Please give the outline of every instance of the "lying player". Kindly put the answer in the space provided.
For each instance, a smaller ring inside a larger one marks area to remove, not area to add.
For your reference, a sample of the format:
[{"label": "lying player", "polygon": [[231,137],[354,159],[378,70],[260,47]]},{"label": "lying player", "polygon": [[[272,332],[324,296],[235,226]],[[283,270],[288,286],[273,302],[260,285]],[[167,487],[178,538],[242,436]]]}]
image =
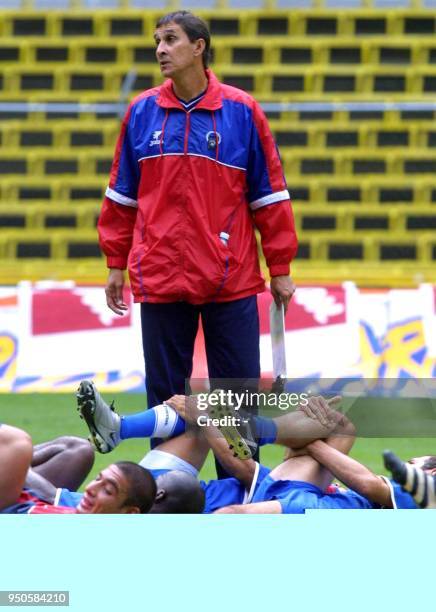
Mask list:
[{"label": "lying player", "polygon": [[[378,477],[364,466],[347,455],[354,441],[354,427],[345,416],[333,410],[323,398],[310,398],[308,406],[302,408],[306,416],[320,423],[331,432],[325,440],[317,440],[312,442],[271,471],[250,459],[242,461],[217,448],[217,433],[211,428],[201,428],[200,434],[207,439],[221,462],[227,457],[226,469],[230,474],[243,465],[244,473],[238,475],[238,480],[232,483],[233,491],[226,491],[226,499],[236,493],[244,501],[224,507],[225,499],[220,493],[225,490],[226,480],[212,481],[209,486],[215,487],[214,505],[209,500],[208,509],[224,513],[303,513],[308,509],[363,509],[386,508],[416,508],[412,498],[397,485],[384,477]],[[187,405],[181,401],[174,403],[170,402],[184,420],[193,424],[197,421],[199,414],[194,404]],[[168,440],[166,449],[169,453],[175,444],[183,445],[186,434],[179,437]],[[329,486],[333,475],[350,488],[347,490]],[[149,467],[153,451],[144,458],[144,464]],[[163,465],[166,457],[162,457]],[[230,482],[236,479],[226,479]]]},{"label": "lying player", "polygon": [[[206,511],[210,512],[230,503],[234,506],[223,511],[231,512],[275,512],[279,511],[292,512],[301,512],[310,507],[342,508],[347,507],[370,507],[354,493],[345,495],[338,492],[339,497],[325,494],[316,487],[318,475],[313,472],[313,466],[307,466],[307,457],[296,457],[285,462],[274,471],[264,484],[261,479],[270,471],[252,461],[239,461],[229,452],[225,443],[212,428],[204,428],[202,432],[203,436],[209,436],[209,442],[203,441],[201,450],[197,440],[184,435],[169,440],[161,445],[158,450],[153,451],[144,459],[154,464],[149,467],[160,467],[154,472],[158,477],[158,491],[152,512],[162,512],[199,511],[194,509],[186,510],[186,499],[192,498],[187,492],[190,487],[198,491],[198,485],[192,472],[200,468],[209,444],[219,455],[227,470],[234,472],[237,477],[220,481],[212,481],[204,486],[206,497]],[[349,461],[342,468],[346,476],[341,478],[346,481],[348,476],[350,486],[355,485],[381,505],[389,506],[389,502],[377,496],[377,486],[370,486],[369,474],[376,483],[380,480],[354,461],[351,471]],[[331,465],[337,476],[341,476],[339,466],[346,460],[353,461],[341,454],[331,457],[331,452],[321,441],[312,443],[312,454],[318,453],[318,458],[328,463],[329,452]],[[319,399],[313,399],[308,411],[312,418],[326,420],[328,406]],[[262,509],[259,503],[246,507],[244,511],[234,505],[250,499],[254,495],[256,501],[264,503]],[[195,419],[195,415],[187,415],[185,403],[179,398],[178,407],[182,417]],[[290,475],[299,482],[293,482],[290,496],[289,481],[284,482],[281,477]],[[324,474],[321,485],[325,485],[332,476]],[[47,457],[50,452],[50,442],[43,449]],[[51,452],[52,457],[48,459],[53,471],[55,458]],[[285,485],[286,495],[279,497]],[[277,504],[279,498],[280,510],[270,504]],[[59,440],[51,444],[59,446]],[[179,471],[171,471],[175,466]],[[320,498],[324,498],[324,502],[320,504]],[[344,445],[343,435],[340,443]],[[293,465],[292,473],[288,470]],[[78,500],[71,500],[76,505]],[[362,475],[362,469],[367,471]],[[354,473],[353,479],[349,476]]]},{"label": "lying player", "polygon": [[[393,472],[394,482],[383,476],[377,476],[363,465],[346,454],[349,440],[331,438],[325,441],[317,440],[310,443],[305,447],[308,457],[299,457],[300,465],[293,459],[280,465],[266,477],[256,492],[250,506],[233,506],[217,511],[224,513],[299,513],[309,509],[360,508],[380,508],[417,509],[416,500],[423,507],[435,507],[436,456],[427,456],[414,458],[407,464],[403,463],[390,452],[385,452],[385,466]],[[326,470],[348,487],[349,491],[339,490],[335,495],[324,493]],[[304,481],[295,484],[295,480]],[[308,486],[309,482],[316,487]]]},{"label": "lying player", "polygon": [[[205,511],[210,512],[224,505],[249,501],[262,477],[269,471],[254,462],[247,463],[236,459],[217,430],[209,426],[197,440],[193,436],[183,435],[163,442],[159,447],[148,454],[142,463],[152,469],[153,474],[157,479],[158,488],[152,512],[200,512],[206,499]],[[88,443],[80,439],[64,437],[35,447],[33,455],[33,469],[28,472],[26,485],[33,489],[24,491],[13,507],[3,508],[5,512],[111,512],[129,512],[134,510],[122,504],[110,503],[106,500],[97,499],[97,483],[105,484],[108,477],[114,480],[114,475],[106,472],[125,464],[115,464],[102,472],[97,479],[86,488],[85,494],[77,494],[64,488],[74,489],[79,486],[92,466],[93,454]],[[213,449],[221,462],[236,478],[199,484],[196,477],[204,462],[209,448]],[[181,396],[168,400],[185,415],[185,398]],[[309,426],[327,433],[326,427],[319,424]],[[308,418],[301,414],[296,420],[303,422]],[[19,436],[25,437],[24,431],[16,430]],[[17,491],[11,497],[17,501]],[[71,507],[70,511],[62,506]]]},{"label": "lying player", "polygon": [[[253,497],[252,503],[248,506],[233,506],[222,509],[218,512],[237,513],[302,513],[310,509],[371,509],[382,508],[415,509],[416,505],[410,495],[404,492],[399,485],[382,476],[377,476],[363,465],[347,455],[345,440],[328,439],[327,441],[317,440],[307,445],[305,449],[309,455],[291,459],[272,471],[263,481]],[[325,486],[332,475],[346,485],[348,490],[338,489],[334,494],[325,492]]]},{"label": "lying player", "polygon": [[[64,489],[56,489],[56,479],[59,484],[73,481],[77,476],[76,465],[66,460],[63,467],[59,459],[62,452],[56,452],[56,442],[52,445],[48,443],[39,448],[39,460],[34,472],[30,471],[29,480],[25,483],[32,461],[32,446],[30,437],[24,431],[5,425],[0,425],[0,513],[54,513],[105,514],[146,513],[151,509],[156,495],[156,483],[148,470],[132,462],[118,462],[110,465],[99,473],[96,479],[87,486],[83,494],[67,507],[62,500],[48,500],[56,490],[68,496],[69,492]],[[83,453],[77,452],[80,461],[87,461],[81,444]],[[28,488],[29,484],[39,490],[37,494]],[[45,477],[44,473],[51,474],[51,481]]]},{"label": "lying player", "polygon": [[[313,427],[308,426],[300,412],[298,422],[304,424],[304,431],[313,433],[315,428],[322,428],[323,437],[334,431],[336,435],[330,435],[326,442],[314,441],[305,448],[311,456],[292,457],[268,474],[269,470],[251,460],[241,461],[226,466],[227,473],[234,473],[238,466],[244,465],[245,473],[236,475],[244,487],[233,481],[233,490],[237,497],[243,498],[243,503],[235,503],[221,512],[274,512],[299,513],[311,508],[364,508],[387,507],[416,507],[408,496],[402,496],[399,488],[394,486],[386,479],[377,477],[363,466],[346,455],[353,443],[354,428],[346,418],[333,410],[323,398],[312,398],[303,416],[313,418]],[[201,459],[195,470],[202,466],[201,446],[198,440],[190,439],[191,448],[186,449],[187,437],[183,435],[169,440],[144,458],[143,465],[151,469],[159,466],[165,469],[171,469],[170,457],[175,455],[179,458],[176,464],[177,469],[184,470],[192,461],[192,451]],[[102,426],[102,421],[108,429],[112,427],[119,434],[123,420],[112,411],[108,413],[109,409],[93,385],[87,381],[79,389],[79,408],[86,404],[92,419],[91,433],[98,436],[107,434]],[[172,422],[171,428],[182,427],[186,421],[194,425],[202,414],[192,402],[189,411],[181,395],[167,401],[167,405],[155,409],[157,417],[160,411],[166,414],[166,422]],[[341,491],[326,495],[325,490],[332,478],[331,472],[353,490]],[[212,428],[200,428],[212,447],[217,444],[217,435]],[[223,496],[217,494],[214,504],[206,503],[208,511],[220,508],[225,502]],[[280,431],[281,421],[287,422],[282,416],[275,420],[275,428]],[[221,482],[225,486],[226,480],[211,484],[219,491]],[[177,419],[171,407],[183,418],[183,423]],[[289,420],[285,431],[289,437]],[[223,457],[223,451],[213,451]],[[179,463],[182,455],[185,465]],[[301,445],[301,438],[296,441]]]},{"label": "lying player", "polygon": [[[123,499],[111,500],[115,492],[107,487],[107,479],[114,480],[113,469],[124,468],[125,463],[117,463],[102,471],[95,481],[86,487],[85,494],[75,492],[86,477],[93,464],[94,453],[89,443],[83,439],[71,437],[63,437],[34,447],[32,460],[32,448],[29,436],[23,431],[4,425],[0,456],[2,495],[1,511],[5,513],[66,513],[70,512],[103,513],[134,512]],[[202,511],[206,500],[208,512],[224,504],[243,501],[245,489],[241,482],[252,482],[253,475],[244,462],[235,459],[223,439],[215,432],[210,444],[204,440],[196,440],[191,436],[183,435],[162,443],[158,449],[151,451],[147,457],[157,482],[157,489],[151,513],[198,513]],[[215,481],[208,483],[199,483],[196,477],[204,462],[210,446],[223,455],[221,459],[223,465],[229,466],[240,480],[233,478],[220,485]],[[175,398],[174,403],[184,404],[184,398]],[[9,469],[11,461],[15,461],[15,470]],[[141,472],[145,470],[133,464]],[[108,495],[102,500],[103,492]],[[12,476],[6,481],[6,475]]]},{"label": "lying player", "polygon": [[[78,409],[87,424],[95,445],[102,452],[108,452],[126,438],[133,437],[155,436],[161,438],[165,436],[173,436],[148,453],[140,463],[154,474],[156,470],[172,470],[184,471],[196,476],[204,462],[210,447],[228,474],[233,474],[235,478],[224,479],[220,482],[202,483],[205,488],[206,496],[205,512],[210,512],[227,504],[249,503],[261,481],[270,470],[252,461],[228,461],[233,456],[228,453],[219,432],[213,426],[197,427],[197,436],[193,436],[192,429],[205,414],[199,409],[195,400],[185,405],[185,396],[174,396],[164,404],[137,414],[121,417],[103,399],[91,381],[84,381],[79,385],[78,398]],[[313,403],[317,399],[312,397],[305,411],[297,411],[275,419],[255,418],[260,445],[274,442],[293,447],[300,447],[310,440],[327,437],[332,431],[343,436],[348,436],[347,426],[342,415],[330,410],[333,420],[326,419],[327,402],[319,402],[316,418],[310,418]],[[233,450],[238,449],[237,434],[231,434],[231,428],[225,427],[226,439],[233,443]],[[219,417],[223,414],[219,408],[209,408],[208,413]],[[184,434],[186,421],[192,425],[189,436]],[[298,479],[310,478],[305,469]]]},{"label": "lying player", "polygon": [[[0,458],[2,465],[1,477],[2,491],[2,502],[0,513],[115,513],[136,511],[120,503],[110,502],[108,495],[113,497],[114,491],[108,490],[108,480],[114,480],[113,467],[123,467],[124,463],[117,463],[102,471],[94,482],[87,486],[84,494],[64,487],[68,483],[70,487],[78,486],[86,478],[93,462],[93,450],[88,442],[80,438],[64,437],[33,447],[33,467],[26,472],[32,456],[32,448],[29,436],[20,430],[3,426],[3,432],[12,432],[7,441],[4,434],[0,442],[1,447]],[[210,445],[202,440],[198,442],[184,434],[159,445],[162,450],[153,450],[147,458],[154,466],[152,473],[156,478],[157,489],[151,513],[202,513],[206,501],[206,513],[228,502],[243,501],[245,489],[241,482],[251,482],[254,476],[243,462],[234,458],[225,441],[215,435],[211,441],[218,454],[222,453],[222,463],[230,467],[241,480],[235,478],[207,483],[200,483],[196,476],[203,463]],[[22,464],[20,474],[15,470],[11,470],[7,458],[13,455],[16,467]],[[102,498],[101,488],[97,489],[98,482],[106,489],[106,498]],[[13,476],[7,482],[3,475],[7,473]],[[135,464],[131,464],[141,472],[146,471]],[[166,458],[166,465],[163,469],[162,457]],[[188,457],[192,463],[186,462],[182,457]],[[21,456],[27,459],[20,463]]]}]

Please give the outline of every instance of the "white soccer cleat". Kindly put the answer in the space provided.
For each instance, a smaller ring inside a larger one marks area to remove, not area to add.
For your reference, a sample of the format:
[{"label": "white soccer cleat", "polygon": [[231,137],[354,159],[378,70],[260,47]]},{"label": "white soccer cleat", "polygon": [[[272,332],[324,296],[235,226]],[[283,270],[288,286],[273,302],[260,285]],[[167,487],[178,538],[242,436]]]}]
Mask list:
[{"label": "white soccer cleat", "polygon": [[85,421],[91,434],[90,440],[94,445],[97,451],[104,454],[112,451],[120,443],[120,427],[121,419],[113,407],[113,402],[110,407],[103,399],[92,381],[85,380],[80,383],[77,394],[77,401],[79,414]]}]

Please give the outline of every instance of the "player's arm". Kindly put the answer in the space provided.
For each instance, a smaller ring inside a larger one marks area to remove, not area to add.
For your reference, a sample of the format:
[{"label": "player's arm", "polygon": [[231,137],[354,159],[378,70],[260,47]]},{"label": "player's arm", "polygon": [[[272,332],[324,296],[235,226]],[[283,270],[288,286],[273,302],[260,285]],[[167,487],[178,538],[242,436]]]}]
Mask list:
[{"label": "player's arm", "polygon": [[281,504],[275,500],[260,502],[250,504],[242,505],[233,505],[224,507],[219,509],[214,512],[214,514],[282,514],[282,509]]},{"label": "player's arm", "polygon": [[342,452],[333,446],[318,439],[306,446],[308,454],[329,470],[335,477],[347,486],[373,502],[387,508],[392,508],[392,504],[389,486],[384,480],[373,473],[362,464]]},{"label": "player's arm", "polygon": [[24,485],[26,475],[32,459],[32,444],[30,436],[24,431],[14,427],[0,424],[0,510],[1,510],[15,503],[19,496]]},{"label": "player's arm", "polygon": [[106,298],[108,307],[117,314],[121,315],[128,309],[123,300],[124,271],[127,267],[128,256],[131,248],[138,207],[137,198],[137,193],[140,175],[138,163],[136,159],[132,137],[129,127],[132,109],[130,106],[123,121],[116,148],[111,170],[109,184],[98,221],[99,244],[107,259],[107,266],[110,270],[106,287]]},{"label": "player's arm", "polygon": [[189,424],[195,428],[196,433],[202,437],[207,443],[210,448],[227,473],[237,479],[244,484],[247,489],[250,489],[256,470],[256,463],[253,459],[242,460],[234,456],[227,443],[218,428],[210,424],[200,427],[198,426],[199,418],[204,418],[208,414],[198,408],[197,401],[195,395],[185,399],[185,396],[175,396],[166,402]]},{"label": "player's arm", "polygon": [[262,250],[271,276],[270,290],[278,307],[283,302],[286,311],[289,302],[296,288],[290,276],[290,263],[296,256],[298,245],[290,199],[286,199],[260,208],[253,212],[253,221],[260,234]]},{"label": "player's arm", "polygon": [[262,248],[271,278],[271,291],[277,305],[283,303],[286,309],[296,287],[290,277],[290,264],[297,252],[298,244],[290,199],[283,173],[280,157],[265,115],[258,104],[254,103],[252,111],[253,120],[247,172],[248,200],[254,223],[260,234]]}]

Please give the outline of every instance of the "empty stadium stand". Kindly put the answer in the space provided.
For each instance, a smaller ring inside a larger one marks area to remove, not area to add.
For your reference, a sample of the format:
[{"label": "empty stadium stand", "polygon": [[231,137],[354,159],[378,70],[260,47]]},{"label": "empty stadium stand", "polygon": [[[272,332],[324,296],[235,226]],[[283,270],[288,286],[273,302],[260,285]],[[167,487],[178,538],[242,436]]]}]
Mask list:
[{"label": "empty stadium stand", "polygon": [[[367,283],[409,284],[419,279],[436,279],[436,122],[436,0],[391,3],[387,0],[360,1],[278,0],[242,10],[243,0],[218,0],[200,12],[209,23],[213,36],[214,70],[223,81],[251,92],[263,103],[327,103],[324,109],[285,108],[267,111],[282,156],[300,238],[300,250],[295,269],[301,279],[326,280],[352,277]],[[126,75],[132,75],[133,88],[131,95],[161,82],[161,74],[155,63],[152,36],[156,19],[167,6],[156,1],[153,10],[144,10],[140,5],[103,2],[83,2],[4,0],[0,14],[0,257],[2,281],[24,275],[36,277],[47,274],[55,278],[84,276],[98,281],[106,277],[95,230],[101,200],[105,188],[120,120],[116,109],[106,113],[93,107],[80,113],[77,104],[117,104]],[[343,102],[380,103],[378,108],[328,108]],[[47,103],[73,104],[68,110],[52,111],[37,105]],[[35,103],[24,111],[8,103]],[[430,103],[425,109],[405,106],[416,102]],[[57,11],[37,10],[52,7]]]}]

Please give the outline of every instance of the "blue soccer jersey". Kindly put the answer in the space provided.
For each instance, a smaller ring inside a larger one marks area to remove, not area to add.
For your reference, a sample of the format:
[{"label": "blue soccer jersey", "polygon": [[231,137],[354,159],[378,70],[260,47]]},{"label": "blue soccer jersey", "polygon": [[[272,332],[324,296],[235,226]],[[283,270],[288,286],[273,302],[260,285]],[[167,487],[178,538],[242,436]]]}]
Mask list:
[{"label": "blue soccer jersey", "polygon": [[[263,480],[269,473],[271,469],[256,463],[256,469],[251,486],[249,491],[245,488],[244,484],[235,478],[230,478],[218,480],[212,480],[208,482],[199,481],[205,493],[205,506],[203,513],[207,514],[211,513],[220,508],[230,505],[250,503],[253,496]],[[169,469],[151,469],[150,471],[155,479],[160,475],[169,472]]]},{"label": "blue soccer jersey", "polygon": [[[252,499],[252,503],[275,500],[279,501],[283,514],[303,514],[306,510],[319,509],[380,509],[379,505],[373,503],[358,493],[350,489],[346,491],[340,491],[333,493],[326,493],[316,486],[303,481],[275,480],[268,475],[262,481]],[[416,509],[417,507],[412,497],[396,483],[384,478],[390,488],[393,507],[399,509]]]},{"label": "blue soccer jersey", "polygon": [[282,509],[282,513],[287,514],[303,514],[308,510],[322,509],[326,510],[341,509],[349,510],[360,509],[373,509],[374,505],[369,500],[352,490],[330,494],[331,493],[325,493],[317,487],[312,485],[308,485],[305,487],[294,488],[286,497],[279,499]]},{"label": "blue soccer jersey", "polygon": [[[228,478],[220,480],[212,480],[208,482],[200,481],[200,484],[205,493],[205,506],[203,512],[207,514],[213,512],[217,509],[226,505],[248,503],[243,501],[246,495],[246,491],[244,486],[241,482],[234,478]],[[172,471],[169,469],[151,469],[150,471],[156,481],[159,476]]]},{"label": "blue soccer jersey", "polygon": [[390,489],[391,495],[392,505],[394,509],[418,509],[418,507],[412,496],[402,488],[399,484],[394,481],[382,476],[382,477],[388,485]]},{"label": "blue soccer jersey", "polygon": [[280,480],[275,480],[268,475],[259,486],[253,498],[253,503],[267,501],[276,500],[280,503],[283,514],[299,514],[303,513],[308,509],[362,509],[366,508],[369,509],[373,507],[367,499],[350,490],[343,493],[325,493],[315,485],[302,481]]},{"label": "blue soccer jersey", "polygon": [[249,490],[245,488],[244,484],[235,478],[230,478],[218,480],[212,480],[208,482],[200,481],[205,493],[205,508],[203,513],[211,513],[220,508],[231,505],[237,505],[250,503],[264,478],[268,476],[270,469],[257,463],[257,465],[251,486]]}]

